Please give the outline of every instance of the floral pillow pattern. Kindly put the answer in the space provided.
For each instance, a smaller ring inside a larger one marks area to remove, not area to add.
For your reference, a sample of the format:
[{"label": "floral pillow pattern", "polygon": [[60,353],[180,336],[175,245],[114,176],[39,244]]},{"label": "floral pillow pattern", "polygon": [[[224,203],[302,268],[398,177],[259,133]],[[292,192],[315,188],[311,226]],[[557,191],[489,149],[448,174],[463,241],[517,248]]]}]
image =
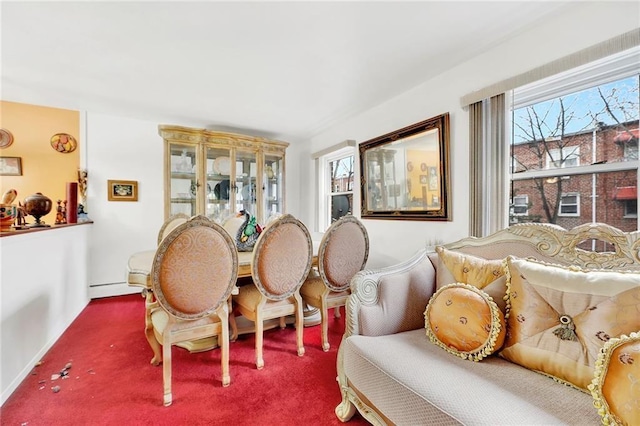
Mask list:
[{"label": "floral pillow pattern", "polygon": [[507,282],[510,310],[507,316],[507,337],[500,355],[511,361],[585,390],[593,378],[595,363],[604,344],[612,338],[640,330],[640,274],[601,270],[595,271],[583,271],[575,267],[564,267],[510,256],[506,258],[507,268]]},{"label": "floral pillow pattern", "polygon": [[603,424],[620,425],[640,425],[640,332],[611,339],[602,349],[596,362],[596,371],[589,389],[594,399],[594,404],[602,418]]},{"label": "floral pillow pattern", "polygon": [[425,329],[431,342],[464,359],[478,361],[490,355],[502,346],[505,336],[505,319],[501,311],[489,295],[473,286],[462,283],[455,283],[446,286],[437,291],[430,300],[425,311]]},{"label": "floral pillow pattern", "polygon": [[504,314],[507,309],[505,300],[506,294],[506,279],[503,264],[503,260],[490,260],[471,255],[461,253],[438,246],[435,249],[438,255],[438,261],[436,279],[436,288],[439,289],[446,285],[453,283],[466,283],[482,290],[492,297]]}]

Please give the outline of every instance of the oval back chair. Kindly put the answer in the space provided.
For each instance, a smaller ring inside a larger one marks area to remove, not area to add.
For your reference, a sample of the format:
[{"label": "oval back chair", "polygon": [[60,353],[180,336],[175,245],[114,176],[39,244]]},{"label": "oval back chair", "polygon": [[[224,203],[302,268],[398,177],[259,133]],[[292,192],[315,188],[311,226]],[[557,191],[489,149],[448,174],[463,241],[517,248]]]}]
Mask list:
[{"label": "oval back chair", "polygon": [[263,341],[264,321],[268,319],[280,318],[280,326],[285,327],[284,316],[295,314],[297,350],[299,356],[304,355],[303,334],[303,307],[299,291],[300,287],[308,275],[311,268],[313,253],[311,237],[307,229],[302,222],[290,215],[284,215],[263,230],[254,247],[251,266],[254,285],[241,286],[238,295],[234,297],[236,308],[246,318],[254,322],[256,339],[256,365],[259,370],[264,366],[262,349]]},{"label": "oval back chair", "polygon": [[159,246],[163,239],[172,231],[178,226],[186,222],[190,217],[186,214],[182,213],[178,213],[169,217],[163,224],[160,229],[158,233],[157,240],[157,245]]},{"label": "oval back chair", "polygon": [[307,304],[320,309],[322,330],[322,346],[324,351],[328,351],[330,347],[328,340],[328,308],[334,308],[335,316],[339,318],[339,308],[345,304],[350,292],[349,288],[352,277],[364,268],[368,259],[369,245],[368,234],[363,224],[355,217],[347,214],[335,222],[327,229],[320,243],[318,254],[318,273],[311,273],[300,290],[301,295]]},{"label": "oval back chair", "polygon": [[[156,305],[151,313],[154,340],[150,341],[154,354],[152,364],[156,365],[163,360],[164,404],[169,406],[172,402],[171,383],[171,346],[177,343],[213,336],[217,336],[221,351],[222,385],[226,386],[230,384],[229,365],[229,299],[236,283],[238,271],[237,253],[234,241],[222,227],[203,216],[196,216],[171,231],[162,241],[156,252],[152,265],[151,276],[152,289],[156,299]],[[162,356],[159,352],[162,345]]]}]

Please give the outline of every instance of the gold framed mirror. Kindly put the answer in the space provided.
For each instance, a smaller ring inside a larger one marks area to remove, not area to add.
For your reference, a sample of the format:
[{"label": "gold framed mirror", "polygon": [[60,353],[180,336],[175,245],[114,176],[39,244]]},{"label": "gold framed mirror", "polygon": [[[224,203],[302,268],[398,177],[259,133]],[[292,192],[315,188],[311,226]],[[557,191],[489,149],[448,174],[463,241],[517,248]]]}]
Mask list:
[{"label": "gold framed mirror", "polygon": [[371,219],[450,220],[449,124],[449,113],[440,115],[361,143],[359,149],[361,180],[361,217]]}]

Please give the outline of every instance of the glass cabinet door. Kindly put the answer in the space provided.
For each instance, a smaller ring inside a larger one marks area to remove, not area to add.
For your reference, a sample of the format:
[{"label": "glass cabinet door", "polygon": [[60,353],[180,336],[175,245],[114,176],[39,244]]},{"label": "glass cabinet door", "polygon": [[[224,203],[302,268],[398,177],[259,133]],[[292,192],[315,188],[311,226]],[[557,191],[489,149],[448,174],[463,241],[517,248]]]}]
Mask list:
[{"label": "glass cabinet door", "polygon": [[233,213],[231,206],[234,196],[232,185],[233,167],[231,151],[221,147],[205,146],[205,152],[206,166],[205,164],[206,184],[202,188],[205,198],[205,213],[207,217],[221,224],[227,217]]},{"label": "glass cabinet door", "polygon": [[235,213],[244,210],[254,216],[258,217],[257,204],[257,153],[254,151],[237,150],[235,156],[236,192],[235,205],[236,203]]},{"label": "glass cabinet door", "polygon": [[170,157],[170,187],[169,191],[170,203],[170,215],[174,215],[178,213],[183,213],[189,216],[196,215],[197,191],[198,182],[197,179],[197,168],[196,163],[197,149],[197,145],[191,145],[171,143],[169,147]]},{"label": "glass cabinet door", "polygon": [[284,213],[284,178],[284,157],[279,155],[269,154],[265,154],[265,162],[263,172],[263,221],[266,221],[271,216],[276,213]]},{"label": "glass cabinet door", "polygon": [[259,224],[264,224],[273,213],[285,213],[284,187],[286,142],[236,134],[175,126],[159,125],[159,132],[164,141],[164,198],[165,202],[164,209],[165,219],[180,212],[189,216],[203,215],[220,224],[243,210],[256,217]]}]

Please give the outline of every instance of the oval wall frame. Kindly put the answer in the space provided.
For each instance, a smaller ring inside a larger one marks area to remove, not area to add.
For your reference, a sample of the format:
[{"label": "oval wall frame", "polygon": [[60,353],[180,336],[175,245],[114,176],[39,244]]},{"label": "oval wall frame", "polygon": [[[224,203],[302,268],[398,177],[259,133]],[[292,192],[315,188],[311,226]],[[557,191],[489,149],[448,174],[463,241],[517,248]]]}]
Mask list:
[{"label": "oval wall frame", "polygon": [[72,136],[68,134],[64,133],[57,133],[51,137],[50,143],[53,149],[61,153],[70,153],[74,151],[77,147],[77,143],[76,139]]},{"label": "oval wall frame", "polygon": [[4,129],[0,129],[0,149],[6,148],[10,146],[13,142],[14,138],[12,134],[9,130]]}]

